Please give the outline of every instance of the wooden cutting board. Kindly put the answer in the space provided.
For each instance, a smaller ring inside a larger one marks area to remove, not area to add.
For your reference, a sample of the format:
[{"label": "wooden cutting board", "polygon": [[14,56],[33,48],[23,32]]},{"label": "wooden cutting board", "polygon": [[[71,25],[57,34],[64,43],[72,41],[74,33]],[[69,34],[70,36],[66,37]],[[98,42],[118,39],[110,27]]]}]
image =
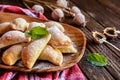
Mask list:
[{"label": "wooden cutting board", "polygon": [[[34,73],[43,72],[49,72],[63,70],[67,68],[69,68],[73,66],[75,64],[79,62],[83,55],[85,50],[86,43],[86,39],[84,34],[81,30],[70,25],[61,23],[64,27],[65,28],[65,32],[71,39],[75,44],[77,47],[78,53],[76,54],[63,54],[63,62],[61,66],[57,66],[47,61],[41,61],[39,60],[37,61],[32,69],[28,69],[22,65],[22,61],[20,59],[18,62],[17,61],[15,65],[11,66],[6,65],[2,62],[1,57],[3,52],[4,51],[0,50],[0,68],[12,70],[26,72],[36,72]],[[34,18],[24,15],[9,13],[0,12],[0,23],[10,21],[16,18],[23,18],[27,20],[29,22],[47,22],[46,20],[42,20],[37,18]]]}]

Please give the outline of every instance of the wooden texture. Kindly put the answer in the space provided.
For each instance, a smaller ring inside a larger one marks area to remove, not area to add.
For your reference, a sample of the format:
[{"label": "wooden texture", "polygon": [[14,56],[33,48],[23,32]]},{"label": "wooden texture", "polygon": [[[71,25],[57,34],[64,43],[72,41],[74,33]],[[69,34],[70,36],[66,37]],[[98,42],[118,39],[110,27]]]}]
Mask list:
[{"label": "wooden texture", "polygon": [[[86,40],[85,36],[82,31],[78,29],[66,24],[61,24],[64,26],[65,30],[65,32],[71,39],[76,45],[78,47],[76,47],[78,51],[78,53],[74,54],[63,54],[63,62],[61,66],[56,66],[51,63],[46,61],[42,61],[38,60],[32,69],[28,69],[26,68],[22,65],[22,61],[21,60],[17,62],[16,63],[16,64],[12,66],[8,66],[2,63],[4,62],[0,61],[0,68],[8,69],[17,71],[28,72],[47,72],[56,71],[63,70],[72,66],[78,62],[79,62],[79,61],[82,57],[84,53],[85,50]],[[26,19],[24,20],[27,20],[27,22],[48,22],[37,18],[33,18],[25,15],[22,15],[10,13],[5,13],[1,12],[0,15],[0,23],[8,21],[8,22],[16,18],[20,18],[19,17]],[[2,54],[3,51],[0,52]],[[8,16],[9,14],[9,18]]]},{"label": "wooden texture", "polygon": [[[75,25],[72,21],[72,19],[65,19],[64,23],[67,23],[82,30],[84,32],[87,39],[87,43],[85,53],[82,58],[78,64],[83,73],[86,78],[86,80],[120,80],[120,52],[114,49],[114,48],[109,45],[105,44],[96,44],[93,40],[93,38],[91,32],[93,31],[97,31],[102,32],[103,29],[107,27],[116,27],[117,30],[120,30],[120,0],[69,0],[73,6],[74,5],[75,5],[79,7],[84,15],[85,15],[86,19],[88,22],[85,28],[82,27],[78,25]],[[104,55],[108,59],[109,63],[106,67],[97,67],[92,65],[86,61],[86,55],[89,53],[94,53],[92,52],[97,52]],[[107,40],[110,42],[114,45],[120,48],[120,33],[117,38],[109,39]],[[26,7],[25,6],[21,4],[21,5],[17,3],[19,1],[17,0],[16,3],[17,4],[12,3],[11,4],[9,0],[1,0],[4,1],[1,3],[5,4],[10,4],[17,5],[22,7]],[[47,9],[45,11],[45,15],[50,19],[52,19],[50,15],[51,10]],[[47,0],[47,1],[51,1],[51,0]],[[54,0],[52,0],[52,1],[56,1]],[[12,0],[14,1],[16,0]],[[5,3],[3,2],[5,1]]]},{"label": "wooden texture", "polygon": [[[102,74],[98,71],[101,69],[96,68],[94,69],[89,68],[87,68],[87,70],[91,69],[94,72],[95,71],[96,74],[102,75],[102,76],[96,77],[97,75],[95,76],[96,78],[90,76],[88,75],[92,73],[89,71],[85,71],[85,72],[91,80],[94,79],[96,80],[97,79],[99,80],[99,77],[100,77],[101,80],[105,80],[104,79],[108,80],[112,80],[114,79],[119,80],[120,76],[120,68],[119,63],[120,65],[120,58],[119,60],[120,54],[119,54],[120,52],[116,50],[112,47],[110,45],[104,44],[99,44],[99,45],[94,43],[92,40],[93,40],[92,36],[90,35],[92,31],[97,31],[102,32],[102,30],[106,27],[113,27],[113,26],[117,28],[118,29],[120,29],[119,24],[120,21],[118,16],[115,12],[114,14],[111,10],[109,10],[98,2],[94,0],[90,1],[86,0],[82,0],[80,1],[74,0],[73,2],[80,8],[86,12],[84,13],[86,16],[87,20],[89,20],[89,23],[88,21],[86,28],[89,30],[87,31],[84,29],[82,29],[85,33],[87,37],[87,40],[91,40],[86,42],[88,42],[87,45],[87,49],[91,51],[89,52],[97,52],[102,54],[106,56],[109,61],[109,65],[105,67],[102,69],[100,70],[103,72]],[[118,44],[120,40],[118,35],[118,38],[112,39],[107,40],[110,42],[119,48],[120,48],[119,44]],[[85,65],[79,64],[80,66],[85,67]],[[112,78],[109,77],[109,78],[106,76],[110,76],[110,74]],[[95,69],[96,69],[97,69],[96,71]],[[106,73],[107,75],[105,75]],[[79,5],[80,4],[82,5]],[[83,70],[84,72],[84,69]]]}]

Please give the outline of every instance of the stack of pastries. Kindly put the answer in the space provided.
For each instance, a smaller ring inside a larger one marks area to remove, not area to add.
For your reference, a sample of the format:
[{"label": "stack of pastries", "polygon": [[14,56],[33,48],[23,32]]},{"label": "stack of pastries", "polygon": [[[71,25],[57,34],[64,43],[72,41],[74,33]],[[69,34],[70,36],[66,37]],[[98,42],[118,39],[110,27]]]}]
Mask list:
[{"label": "stack of pastries", "polygon": [[[54,64],[55,65],[61,66],[63,61],[63,53],[77,53],[77,49],[75,48],[73,43],[69,37],[64,33],[65,31],[64,27],[59,23],[52,21],[42,23],[38,22],[34,22],[28,23],[25,19],[21,18],[17,18],[9,22],[0,23],[0,36],[1,34],[0,41],[0,49],[4,48],[7,49],[3,52],[2,56],[2,60],[4,64],[9,65],[14,65],[17,61],[21,59],[22,60],[22,64],[27,68],[31,69],[34,65],[37,60],[46,60]],[[36,40],[31,39],[31,37],[26,36],[25,33],[26,31],[30,31],[34,26],[38,26],[46,28],[47,31],[48,29],[49,34],[39,39],[34,39]]]}]

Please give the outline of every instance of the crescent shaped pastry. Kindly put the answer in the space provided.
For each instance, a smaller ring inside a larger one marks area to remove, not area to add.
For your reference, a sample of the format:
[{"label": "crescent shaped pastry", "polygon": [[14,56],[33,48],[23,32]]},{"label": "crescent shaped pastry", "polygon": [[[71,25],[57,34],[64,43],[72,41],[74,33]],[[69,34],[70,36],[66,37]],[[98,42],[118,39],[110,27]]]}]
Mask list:
[{"label": "crescent shaped pastry", "polygon": [[28,26],[29,25],[25,19],[21,18],[18,18],[14,19],[12,22],[11,20],[10,26],[12,29],[17,30],[23,31],[27,30]]},{"label": "crescent shaped pastry", "polygon": [[47,29],[52,36],[50,42],[49,43],[52,47],[57,48],[61,48],[71,45],[71,41],[72,43],[71,39],[62,32],[57,28],[56,27],[52,27]]},{"label": "crescent shaped pastry", "polygon": [[2,35],[2,37],[0,39],[0,48],[4,48],[4,47],[18,43],[24,42],[28,42],[32,39],[29,37],[27,37],[26,38],[25,33],[18,31],[12,30],[14,31],[9,31]]},{"label": "crescent shaped pastry", "polygon": [[3,60],[4,64],[9,65],[14,65],[17,61],[18,60],[22,57],[20,55],[23,48],[23,45],[21,44],[16,44],[18,45],[14,45],[6,50],[3,54],[2,57],[2,62]]},{"label": "crescent shaped pastry", "polygon": [[45,24],[43,23],[35,22],[31,22],[29,25],[28,29],[26,30],[29,31],[34,27],[38,26],[43,27],[45,28]]},{"label": "crescent shaped pastry", "polygon": [[48,28],[53,27],[57,27],[60,31],[64,32],[65,30],[63,26],[59,23],[54,21],[50,21],[45,23],[47,29]]},{"label": "crescent shaped pastry", "polygon": [[32,42],[25,47],[24,47],[21,55],[24,66],[30,69],[31,69],[40,55],[43,49],[44,49],[51,37],[50,33],[49,35],[46,36],[40,39],[38,39]]},{"label": "crescent shaped pastry", "polygon": [[42,52],[39,57],[40,60],[46,60],[51,62],[56,65],[60,65],[59,66],[62,64],[63,60],[63,56],[61,52],[60,51],[60,50],[52,48],[50,45],[47,45]]},{"label": "crescent shaped pastry", "polygon": [[0,24],[0,35],[1,35],[10,30],[11,30],[10,25],[9,27],[10,23],[11,22],[4,22]]},{"label": "crescent shaped pastry", "polygon": [[73,46],[73,42],[71,45],[64,48],[59,48],[59,50],[63,53],[77,53],[78,52],[74,45]]}]

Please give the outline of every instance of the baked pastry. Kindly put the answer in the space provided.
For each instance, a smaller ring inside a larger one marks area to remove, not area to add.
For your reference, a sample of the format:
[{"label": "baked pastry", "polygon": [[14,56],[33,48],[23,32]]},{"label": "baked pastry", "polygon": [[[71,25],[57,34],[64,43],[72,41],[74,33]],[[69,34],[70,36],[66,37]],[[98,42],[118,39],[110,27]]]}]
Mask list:
[{"label": "baked pastry", "polygon": [[10,30],[11,30],[10,25],[9,27],[10,23],[11,22],[4,22],[0,24],[0,35],[1,35]]},{"label": "baked pastry", "polygon": [[2,57],[2,61],[5,63],[3,64],[9,65],[13,65],[22,57],[20,55],[23,48],[23,45],[21,44],[17,44],[15,45],[14,45],[6,50],[3,54]]},{"label": "baked pastry", "polygon": [[0,39],[0,48],[4,48],[4,47],[18,43],[24,42],[28,42],[32,39],[30,37],[26,37],[25,34],[25,33],[18,31],[12,30],[14,31],[9,31],[2,35]]},{"label": "baked pastry", "polygon": [[56,27],[52,27],[47,29],[52,36],[50,42],[49,43],[52,47],[57,48],[61,48],[71,45],[71,39],[62,32],[57,28]]},{"label": "baked pastry", "polygon": [[12,29],[17,30],[23,31],[27,30],[28,26],[29,25],[25,19],[21,18],[18,18],[14,19],[12,22],[11,20],[10,26]]},{"label": "baked pastry", "polygon": [[60,31],[64,32],[65,30],[63,26],[59,23],[54,21],[50,21],[45,23],[47,29],[48,28],[53,27],[57,27]]},{"label": "baked pastry", "polygon": [[63,53],[77,53],[78,52],[73,43],[71,45],[63,48],[59,48],[59,50]]},{"label": "baked pastry", "polygon": [[38,39],[30,43],[26,46],[24,47],[21,55],[24,66],[30,69],[32,68],[36,61],[39,57],[41,53],[49,41],[51,37],[51,34],[48,35],[40,39]]},{"label": "baked pastry", "polygon": [[50,45],[47,45],[42,52],[39,57],[40,60],[46,60],[51,62],[56,65],[60,65],[59,66],[62,64],[63,60],[63,56],[60,50],[52,48]]},{"label": "baked pastry", "polygon": [[35,22],[31,22],[28,27],[27,31],[29,31],[34,27],[38,26],[43,27],[45,28],[45,24],[43,23]]}]

